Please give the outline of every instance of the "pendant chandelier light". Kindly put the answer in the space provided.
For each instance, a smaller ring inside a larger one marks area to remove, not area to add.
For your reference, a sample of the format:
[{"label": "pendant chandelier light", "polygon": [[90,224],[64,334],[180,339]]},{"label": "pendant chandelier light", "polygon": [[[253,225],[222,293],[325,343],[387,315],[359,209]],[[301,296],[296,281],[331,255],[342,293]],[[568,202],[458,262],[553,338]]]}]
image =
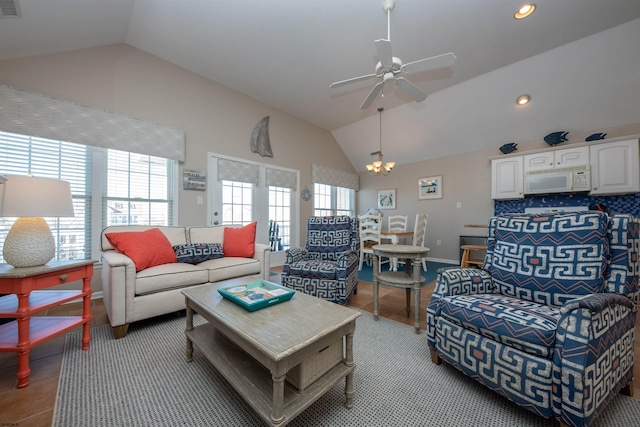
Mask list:
[{"label": "pendant chandelier light", "polygon": [[389,174],[395,165],[395,162],[383,162],[382,143],[382,112],[385,108],[378,108],[380,119],[380,147],[379,151],[371,153],[371,155],[378,155],[378,160],[366,165],[366,169],[373,175],[379,175],[381,174],[385,176]]}]

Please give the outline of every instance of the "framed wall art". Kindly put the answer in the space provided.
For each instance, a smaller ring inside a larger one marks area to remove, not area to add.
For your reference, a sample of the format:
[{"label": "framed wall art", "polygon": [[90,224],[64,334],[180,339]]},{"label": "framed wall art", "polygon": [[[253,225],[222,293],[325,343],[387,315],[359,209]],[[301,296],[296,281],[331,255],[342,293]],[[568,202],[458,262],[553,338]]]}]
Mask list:
[{"label": "framed wall art", "polygon": [[384,190],[378,190],[377,203],[377,207],[381,209],[396,209],[396,189],[386,189]]},{"label": "framed wall art", "polygon": [[442,198],[442,176],[433,176],[435,177],[419,178],[418,181],[418,200]]}]

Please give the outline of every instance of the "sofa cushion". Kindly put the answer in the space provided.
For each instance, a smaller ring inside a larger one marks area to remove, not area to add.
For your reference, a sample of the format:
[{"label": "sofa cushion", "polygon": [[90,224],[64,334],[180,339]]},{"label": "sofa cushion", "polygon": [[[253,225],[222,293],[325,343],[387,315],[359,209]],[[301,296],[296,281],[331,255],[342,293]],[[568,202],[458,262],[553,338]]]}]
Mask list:
[{"label": "sofa cushion", "polygon": [[337,266],[337,262],[333,261],[318,259],[312,260],[306,259],[308,260],[293,262],[288,265],[288,274],[301,277],[323,279],[336,280]]},{"label": "sofa cushion", "polygon": [[257,222],[253,222],[241,228],[233,228],[225,227],[224,234],[223,249],[225,257],[245,257],[249,258],[253,257],[255,250],[255,239]]},{"label": "sofa cushion", "polygon": [[484,268],[489,271],[499,293],[531,301],[560,306],[568,300],[588,294],[602,292],[605,285],[604,276],[609,250],[607,243],[607,218],[602,212],[587,212],[547,215],[514,215],[493,218],[490,227],[487,256]]},{"label": "sofa cushion", "polygon": [[[101,251],[116,250],[110,243],[105,234],[116,232],[139,232],[146,231],[152,228],[158,228],[167,238],[172,246],[188,243],[186,231],[185,227],[175,226],[157,226],[157,227],[138,225],[113,225],[105,228],[102,232],[100,243],[101,247]],[[223,241],[221,240],[208,240],[193,240],[193,242],[210,242]]]},{"label": "sofa cushion", "polygon": [[218,258],[220,259],[209,260],[199,264],[198,267],[207,268],[209,272],[208,277],[208,282],[216,282],[220,281],[248,275],[259,274],[261,271],[261,265],[259,260],[253,258],[233,257]]},{"label": "sofa cushion", "polygon": [[131,258],[136,267],[136,271],[140,271],[147,268],[163,264],[176,262],[176,257],[171,244],[165,235],[158,228],[152,228],[148,230],[137,232],[119,232],[107,233],[106,237],[115,249]]},{"label": "sofa cushion", "polygon": [[175,263],[160,265],[148,268],[136,274],[135,291],[135,295],[142,295],[154,293],[172,289],[184,288],[193,285],[204,284],[208,282],[209,273],[206,268],[185,263]]},{"label": "sofa cushion", "polygon": [[193,243],[191,244],[177,245],[173,247],[178,262],[193,264],[197,264],[212,259],[216,259],[224,257],[221,243]]},{"label": "sofa cushion", "polygon": [[557,323],[560,316],[560,309],[553,307],[496,294],[477,294],[471,295],[446,296],[442,299],[441,315],[451,322],[489,338],[530,354],[550,358],[554,350]]}]

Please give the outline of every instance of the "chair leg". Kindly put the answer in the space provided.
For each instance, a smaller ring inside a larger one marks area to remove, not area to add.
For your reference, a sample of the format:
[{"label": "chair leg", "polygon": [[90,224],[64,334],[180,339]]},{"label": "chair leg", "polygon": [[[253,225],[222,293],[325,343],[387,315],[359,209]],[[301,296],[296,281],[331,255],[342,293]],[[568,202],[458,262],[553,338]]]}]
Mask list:
[{"label": "chair leg", "polygon": [[127,333],[129,325],[130,324],[123,324],[125,325],[121,325],[113,327],[112,328],[113,335],[115,339],[119,339],[125,337]]},{"label": "chair leg", "polygon": [[624,387],[620,390],[620,394],[631,397],[633,397],[633,381],[631,381],[628,385]]},{"label": "chair leg", "polygon": [[437,365],[440,365],[442,362],[442,360],[437,353],[435,349],[431,348],[429,349],[432,362],[433,363]]}]

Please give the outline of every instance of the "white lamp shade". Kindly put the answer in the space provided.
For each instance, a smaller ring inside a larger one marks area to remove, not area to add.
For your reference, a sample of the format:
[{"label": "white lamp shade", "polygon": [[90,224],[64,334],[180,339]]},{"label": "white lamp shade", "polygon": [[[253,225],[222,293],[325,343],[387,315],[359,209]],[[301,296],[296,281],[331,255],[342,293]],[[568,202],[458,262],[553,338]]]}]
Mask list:
[{"label": "white lamp shade", "polygon": [[71,191],[69,182],[54,179],[23,176],[7,176],[7,181],[0,188],[0,217],[74,217],[74,212]]}]

